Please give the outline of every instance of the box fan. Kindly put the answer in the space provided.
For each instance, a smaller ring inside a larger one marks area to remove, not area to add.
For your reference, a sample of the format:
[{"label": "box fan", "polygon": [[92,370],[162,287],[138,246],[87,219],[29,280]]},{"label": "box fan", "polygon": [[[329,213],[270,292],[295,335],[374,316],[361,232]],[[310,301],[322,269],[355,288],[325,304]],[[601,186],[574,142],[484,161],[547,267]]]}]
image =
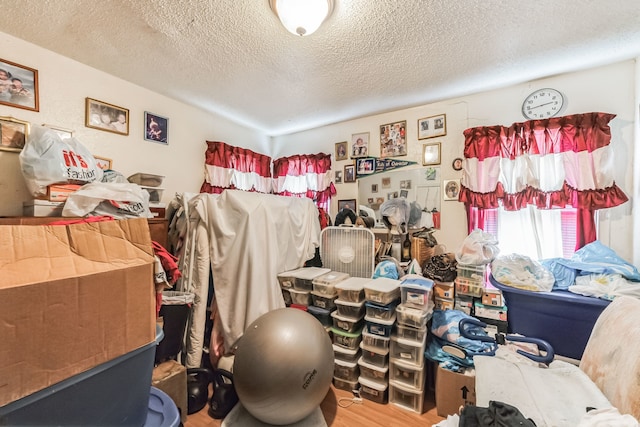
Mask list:
[{"label": "box fan", "polygon": [[372,231],[366,228],[346,226],[327,226],[321,233],[320,251],[323,267],[336,271],[346,273],[353,277],[372,278],[374,270],[374,257],[375,237]]}]

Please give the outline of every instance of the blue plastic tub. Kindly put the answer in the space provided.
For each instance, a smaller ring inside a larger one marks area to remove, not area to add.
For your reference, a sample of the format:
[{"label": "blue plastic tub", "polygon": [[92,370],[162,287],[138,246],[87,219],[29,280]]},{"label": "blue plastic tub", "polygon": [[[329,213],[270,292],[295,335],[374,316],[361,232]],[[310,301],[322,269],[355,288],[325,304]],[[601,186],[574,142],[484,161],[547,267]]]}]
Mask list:
[{"label": "blue plastic tub", "polygon": [[178,427],[180,424],[180,414],[176,405],[168,395],[162,391],[154,387],[151,387],[149,398],[148,411],[146,421],[144,425],[146,427]]},{"label": "blue plastic tub", "polygon": [[556,354],[578,360],[581,358],[594,325],[601,312],[607,307],[610,301],[597,298],[584,296],[565,291],[537,292],[518,289],[501,284],[490,275],[489,280],[497,288],[502,291],[508,310],[508,329],[510,333],[518,333],[529,337],[543,339],[551,344]]}]

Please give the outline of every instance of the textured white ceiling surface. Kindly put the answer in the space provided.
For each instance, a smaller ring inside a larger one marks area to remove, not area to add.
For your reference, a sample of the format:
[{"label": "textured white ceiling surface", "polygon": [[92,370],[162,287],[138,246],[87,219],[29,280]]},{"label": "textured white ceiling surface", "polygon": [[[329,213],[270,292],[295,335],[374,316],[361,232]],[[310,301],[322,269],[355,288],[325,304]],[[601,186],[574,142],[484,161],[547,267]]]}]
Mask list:
[{"label": "textured white ceiling surface", "polygon": [[275,136],[396,109],[405,108],[640,56],[640,0],[335,0],[335,11],[317,32],[305,38],[287,32],[270,9],[268,0],[0,0],[0,30],[141,86]]}]

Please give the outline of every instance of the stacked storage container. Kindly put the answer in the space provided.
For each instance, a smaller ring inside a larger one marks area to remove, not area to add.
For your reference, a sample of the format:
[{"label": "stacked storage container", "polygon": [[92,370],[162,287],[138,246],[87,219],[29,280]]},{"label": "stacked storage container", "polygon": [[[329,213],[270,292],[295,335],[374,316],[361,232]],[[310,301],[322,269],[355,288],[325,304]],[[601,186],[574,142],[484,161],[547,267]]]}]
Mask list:
[{"label": "stacked storage container", "polygon": [[331,269],[314,267],[305,267],[281,273],[277,275],[280,285],[285,303],[288,307],[294,305],[298,308],[304,308],[310,305],[312,301],[311,294],[313,287],[313,279],[331,271]]},{"label": "stacked storage container", "polygon": [[391,336],[396,320],[396,315],[395,311],[400,299],[400,281],[387,278],[378,278],[370,281],[364,286],[365,298],[365,326],[361,343],[362,355],[358,362],[360,369],[359,381],[361,386],[360,391],[362,397],[379,403],[387,403],[388,399],[389,375],[389,357]]},{"label": "stacked storage container", "polygon": [[335,301],[337,297],[337,292],[336,285],[349,278],[349,274],[339,272],[331,271],[312,279],[313,289],[311,292],[312,305],[308,307],[308,312],[318,319],[325,327],[330,327],[333,323],[331,315],[336,309]]},{"label": "stacked storage container", "polygon": [[372,279],[351,277],[336,283],[335,288],[338,297],[334,302],[337,309],[331,313],[332,326],[330,330],[332,335],[335,362],[333,384],[337,388],[349,391],[358,389],[359,366],[357,362],[361,355],[360,346],[362,335],[364,311],[364,285]]},{"label": "stacked storage container", "polygon": [[457,277],[455,281],[455,299],[454,308],[462,311],[479,319],[487,324],[494,325],[498,332],[507,333],[507,307],[504,305],[502,296],[500,291],[487,282],[487,265],[468,265],[458,264],[457,269]]},{"label": "stacked storage container", "polygon": [[398,406],[412,411],[421,414],[423,410],[425,383],[425,366],[424,354],[426,346],[427,329],[426,325],[433,311],[433,291],[434,281],[420,276],[412,275],[403,280],[400,285],[401,293],[401,304],[396,308],[398,325],[396,331],[390,338],[389,373],[389,401]]}]

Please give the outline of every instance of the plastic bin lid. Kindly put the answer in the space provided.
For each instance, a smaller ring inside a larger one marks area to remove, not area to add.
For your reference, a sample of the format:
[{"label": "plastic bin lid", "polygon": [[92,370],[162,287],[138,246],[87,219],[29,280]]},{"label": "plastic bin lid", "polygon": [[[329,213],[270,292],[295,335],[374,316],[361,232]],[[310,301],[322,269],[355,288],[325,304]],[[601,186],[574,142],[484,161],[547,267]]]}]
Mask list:
[{"label": "plastic bin lid", "polygon": [[333,327],[329,327],[330,331],[334,334],[345,336],[351,338],[356,338],[362,335],[362,327],[357,330],[353,332],[349,332]]},{"label": "plastic bin lid", "polygon": [[341,305],[353,307],[361,307],[365,304],[365,300],[358,302],[344,301],[340,299],[336,299],[335,302],[337,305]]},{"label": "plastic bin lid", "polygon": [[394,313],[391,317],[390,319],[384,319],[374,318],[365,315],[364,320],[370,323],[382,325],[389,326],[394,324],[396,320],[396,314]]},{"label": "plastic bin lid", "polygon": [[293,277],[305,280],[312,280],[317,277],[327,273],[331,271],[331,270],[327,268],[313,267],[304,267],[294,271],[290,273],[292,278]]},{"label": "plastic bin lid", "polygon": [[354,361],[351,362],[339,359],[334,359],[335,364],[340,366],[349,368],[353,368],[357,366],[357,363],[358,362]]},{"label": "plastic bin lid", "polygon": [[311,305],[313,306],[308,306],[307,309],[310,313],[314,313],[320,315],[329,315],[331,311],[331,310],[324,308],[315,306]]},{"label": "plastic bin lid", "polygon": [[355,317],[357,318],[352,317],[342,316],[337,313],[337,311],[333,311],[331,314],[332,317],[340,321],[343,321],[355,323],[361,321],[363,317]]},{"label": "plastic bin lid", "polygon": [[180,415],[177,407],[173,400],[164,392],[152,386],[150,391],[147,416],[144,426],[163,427],[176,427],[180,425]]},{"label": "plastic bin lid", "polygon": [[413,288],[425,288],[430,289],[434,286],[434,281],[425,277],[416,275],[409,275],[402,279],[400,286],[404,288],[408,287]]},{"label": "plastic bin lid", "polygon": [[362,356],[361,356],[358,361],[357,363],[362,367],[368,368],[379,372],[385,373],[388,371],[389,367],[388,363],[385,363],[384,367],[377,366],[366,362]]},{"label": "plastic bin lid", "polygon": [[391,340],[403,345],[407,346],[418,347],[425,347],[426,343],[426,336],[423,337],[422,341],[417,341],[399,337],[397,336],[393,336],[392,335]]},{"label": "plastic bin lid", "polygon": [[390,337],[385,337],[378,335],[369,333],[365,330],[363,330],[362,333],[363,337],[369,337],[385,341],[390,341]]},{"label": "plastic bin lid", "polygon": [[393,279],[387,278],[378,278],[371,280],[365,285],[365,289],[382,292],[391,292],[395,290],[399,290],[399,288],[401,281]]},{"label": "plastic bin lid", "polygon": [[353,356],[360,350],[356,348],[354,349],[348,349],[344,347],[334,344],[333,343],[333,348],[334,352],[342,353],[343,354]]},{"label": "plastic bin lid", "polygon": [[310,294],[310,291],[304,290],[300,290],[292,288],[288,288],[287,290],[291,293],[298,294]]},{"label": "plastic bin lid", "polygon": [[313,284],[324,285],[329,285],[336,284],[349,278],[351,276],[347,273],[338,272],[334,271],[329,272],[321,275],[313,279],[312,282]]},{"label": "plastic bin lid", "polygon": [[337,289],[346,290],[363,290],[365,284],[369,283],[372,280],[367,278],[351,277],[339,283],[336,286]]},{"label": "plastic bin lid", "polygon": [[[424,310],[417,308],[408,306],[404,304],[401,304],[396,307],[396,313],[400,313],[404,315],[409,316],[416,317],[420,319],[428,317],[429,312],[428,310]],[[450,299],[445,299],[448,300]]]},{"label": "plastic bin lid", "polygon": [[361,376],[359,376],[358,381],[361,385],[380,391],[382,391],[386,390],[388,386],[388,382],[382,383],[380,383],[372,380],[368,378],[365,378]]},{"label": "plastic bin lid", "polygon": [[390,303],[385,305],[370,301],[366,301],[365,305],[372,308],[384,310],[391,310],[396,308],[396,307],[399,303],[400,302],[396,299]]}]

